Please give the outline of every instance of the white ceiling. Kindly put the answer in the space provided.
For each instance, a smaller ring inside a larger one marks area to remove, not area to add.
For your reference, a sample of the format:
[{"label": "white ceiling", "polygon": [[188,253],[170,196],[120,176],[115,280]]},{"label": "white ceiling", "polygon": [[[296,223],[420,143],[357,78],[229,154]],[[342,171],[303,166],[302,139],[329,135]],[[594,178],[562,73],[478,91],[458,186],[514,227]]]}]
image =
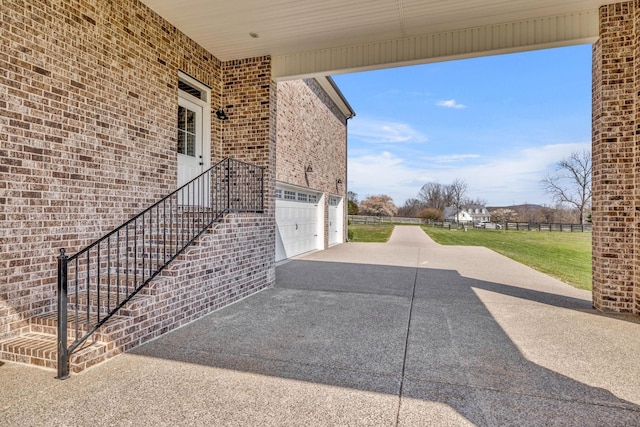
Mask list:
[{"label": "white ceiling", "polygon": [[[142,2],[223,61],[264,55],[283,56],[397,40],[432,34],[452,32],[470,28],[487,27],[508,23],[589,12],[593,22],[599,5],[616,2],[611,0],[181,0],[142,0]],[[250,33],[257,33],[257,38],[250,37]]]}]

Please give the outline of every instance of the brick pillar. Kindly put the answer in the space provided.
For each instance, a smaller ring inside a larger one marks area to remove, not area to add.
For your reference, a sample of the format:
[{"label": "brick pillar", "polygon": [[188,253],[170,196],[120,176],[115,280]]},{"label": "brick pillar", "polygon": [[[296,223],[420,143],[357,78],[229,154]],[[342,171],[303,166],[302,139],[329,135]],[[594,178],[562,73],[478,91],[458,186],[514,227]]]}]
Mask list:
[{"label": "brick pillar", "polygon": [[637,281],[640,258],[639,242],[640,200],[637,188],[640,176],[637,170],[640,159],[636,146],[640,129],[636,126],[640,121],[640,110],[636,102],[640,88],[639,50],[637,40],[640,28],[640,9],[637,2],[625,2],[600,7],[600,38],[593,46],[593,217],[593,304],[598,310],[607,311],[640,313],[640,285]]},{"label": "brick pillar", "polygon": [[228,121],[222,122],[222,132],[221,157],[230,157],[265,167],[266,211],[273,211],[273,197],[275,185],[275,134],[276,100],[275,84],[271,79],[271,58],[266,56],[225,62],[222,67],[222,105],[229,117]]}]

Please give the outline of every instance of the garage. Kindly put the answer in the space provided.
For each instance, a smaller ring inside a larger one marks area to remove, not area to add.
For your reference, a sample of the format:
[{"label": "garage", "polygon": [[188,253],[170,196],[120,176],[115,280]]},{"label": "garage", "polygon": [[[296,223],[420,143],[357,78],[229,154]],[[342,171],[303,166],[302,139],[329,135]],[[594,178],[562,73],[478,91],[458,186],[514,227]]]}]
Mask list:
[{"label": "garage", "polygon": [[322,219],[324,214],[321,205],[322,194],[305,189],[278,186],[275,193],[276,199],[275,207],[276,213],[276,262],[313,250],[322,249],[323,245],[323,223]]}]

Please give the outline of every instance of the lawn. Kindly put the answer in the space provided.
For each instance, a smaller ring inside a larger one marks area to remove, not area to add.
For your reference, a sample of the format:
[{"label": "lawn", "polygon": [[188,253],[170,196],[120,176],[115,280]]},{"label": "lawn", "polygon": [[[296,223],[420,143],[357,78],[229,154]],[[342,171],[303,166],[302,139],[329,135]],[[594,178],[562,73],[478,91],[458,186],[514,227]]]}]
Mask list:
[{"label": "lawn", "polygon": [[386,223],[382,224],[348,224],[349,236],[349,240],[355,242],[387,242],[393,230],[394,226],[393,224]]},{"label": "lawn", "polygon": [[591,233],[585,233],[522,231],[509,231],[474,229],[470,229],[466,232],[434,228],[423,226],[424,231],[437,243],[445,245],[484,246],[517,261],[522,263],[580,289],[591,290],[592,285],[591,238]]},{"label": "lawn", "polygon": [[[470,229],[466,232],[424,226],[423,228],[437,243],[445,245],[480,246],[486,247],[580,289],[591,290],[592,285],[591,258],[591,233],[585,233],[522,231],[510,231],[475,229]],[[350,241],[359,242],[387,242],[395,225],[392,224],[370,225],[356,224],[349,224]]]}]

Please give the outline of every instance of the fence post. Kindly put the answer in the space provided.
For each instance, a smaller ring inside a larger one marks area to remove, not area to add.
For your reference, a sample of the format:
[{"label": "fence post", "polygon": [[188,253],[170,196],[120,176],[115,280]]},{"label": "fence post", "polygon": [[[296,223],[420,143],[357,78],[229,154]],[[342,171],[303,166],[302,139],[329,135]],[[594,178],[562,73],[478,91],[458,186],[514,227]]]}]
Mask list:
[{"label": "fence post", "polygon": [[58,278],[57,282],[58,294],[58,308],[57,355],[57,379],[63,380],[68,378],[68,357],[67,334],[67,300],[68,282],[67,278],[68,266],[67,267],[68,258],[63,247],[58,258]]}]

